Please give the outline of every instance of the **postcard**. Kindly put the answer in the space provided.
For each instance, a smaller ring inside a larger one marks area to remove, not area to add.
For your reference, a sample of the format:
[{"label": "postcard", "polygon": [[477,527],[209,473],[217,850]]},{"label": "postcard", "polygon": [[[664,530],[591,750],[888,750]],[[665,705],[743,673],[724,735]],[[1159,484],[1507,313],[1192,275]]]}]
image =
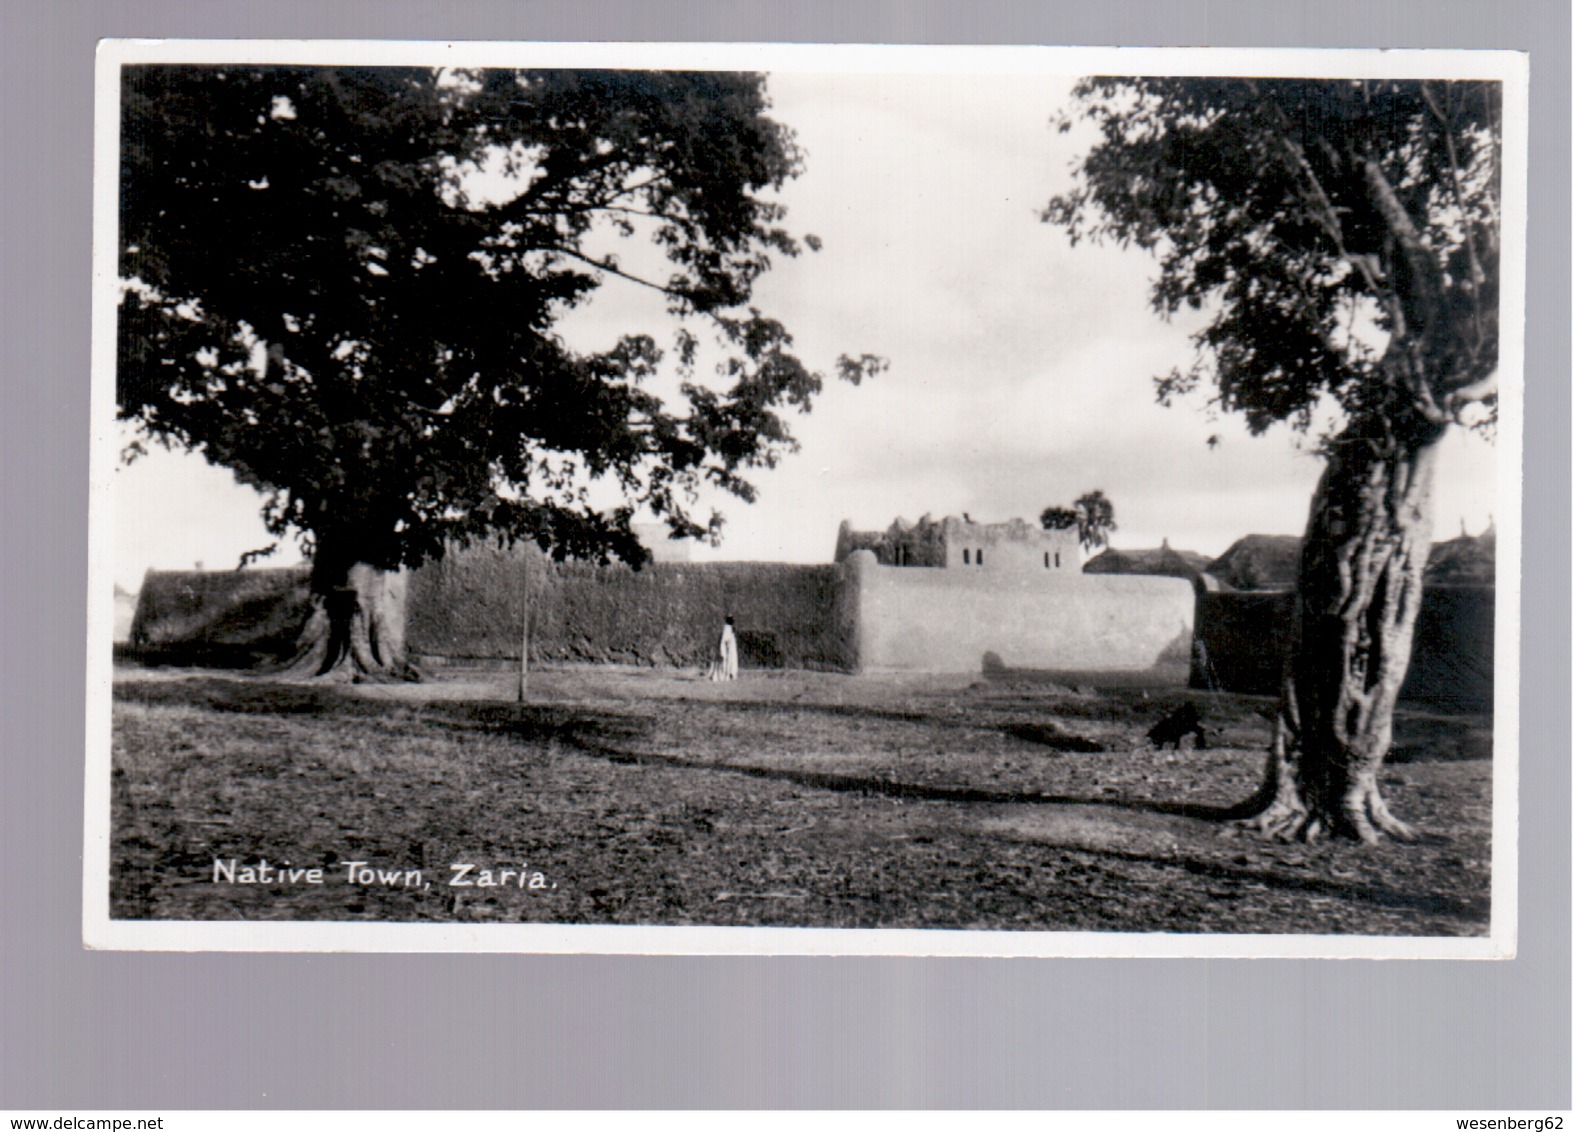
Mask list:
[{"label": "postcard", "polygon": [[1046,956],[1505,958],[1515,954],[1527,65],[1511,52],[124,40],[101,44],[97,73],[84,943],[106,949]]}]

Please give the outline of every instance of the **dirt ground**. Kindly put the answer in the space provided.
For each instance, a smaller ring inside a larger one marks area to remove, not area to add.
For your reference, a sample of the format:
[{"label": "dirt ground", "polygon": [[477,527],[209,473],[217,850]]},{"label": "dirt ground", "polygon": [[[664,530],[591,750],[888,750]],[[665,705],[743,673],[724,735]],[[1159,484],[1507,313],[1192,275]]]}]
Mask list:
[{"label": "dirt ground", "polygon": [[[731,685],[672,670],[560,667],[533,673],[526,703],[516,703],[513,673],[444,669],[420,686],[321,686],[130,666],[117,669],[114,715],[111,912],[116,918],[521,922],[1392,935],[1486,935],[1490,908],[1491,719],[1403,712],[1383,786],[1394,811],[1424,834],[1415,844],[1287,846],[1229,834],[1228,811],[1258,786],[1268,734],[1268,700],[1172,690],[1074,687],[1019,677],[889,677],[750,671]],[[1196,704],[1209,731],[1208,749],[1154,750],[1145,735],[1156,719],[1186,701]]]}]

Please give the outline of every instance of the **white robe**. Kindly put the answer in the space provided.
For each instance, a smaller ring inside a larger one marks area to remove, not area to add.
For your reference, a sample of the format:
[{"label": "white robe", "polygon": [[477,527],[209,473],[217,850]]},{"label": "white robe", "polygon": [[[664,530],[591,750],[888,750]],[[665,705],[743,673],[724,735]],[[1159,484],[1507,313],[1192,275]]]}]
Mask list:
[{"label": "white robe", "polygon": [[723,626],[719,646],[719,658],[712,669],[711,678],[718,681],[730,681],[738,679],[738,649],[734,628],[730,624]]}]

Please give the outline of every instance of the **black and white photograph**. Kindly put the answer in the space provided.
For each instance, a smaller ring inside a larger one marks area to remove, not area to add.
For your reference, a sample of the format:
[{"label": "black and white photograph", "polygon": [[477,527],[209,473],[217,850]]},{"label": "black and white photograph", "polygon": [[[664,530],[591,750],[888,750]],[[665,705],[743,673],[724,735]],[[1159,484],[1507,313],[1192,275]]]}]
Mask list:
[{"label": "black and white photograph", "polygon": [[1518,692],[1527,72],[1511,52],[106,41],[98,55],[84,942],[105,949],[915,955],[1512,958],[1517,941]]}]

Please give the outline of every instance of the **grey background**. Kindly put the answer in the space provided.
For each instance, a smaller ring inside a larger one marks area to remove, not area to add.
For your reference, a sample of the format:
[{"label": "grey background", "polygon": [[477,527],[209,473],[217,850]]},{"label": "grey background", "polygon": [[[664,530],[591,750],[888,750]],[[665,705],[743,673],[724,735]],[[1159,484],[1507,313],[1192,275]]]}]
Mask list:
[{"label": "grey background", "polygon": [[[79,3],[10,2],[0,18],[3,303],[0,343],[0,570],[0,1108],[933,1106],[1568,1109],[1570,1103],[1569,804],[1569,10],[1566,0],[1290,0],[1092,0],[1057,3],[639,2]],[[92,79],[94,41],[103,36],[621,39],[1069,43],[1151,45],[1493,47],[1532,50],[1527,472],[1522,759],[1520,958],[1512,962],[920,960],[90,954],[80,948]]]}]

